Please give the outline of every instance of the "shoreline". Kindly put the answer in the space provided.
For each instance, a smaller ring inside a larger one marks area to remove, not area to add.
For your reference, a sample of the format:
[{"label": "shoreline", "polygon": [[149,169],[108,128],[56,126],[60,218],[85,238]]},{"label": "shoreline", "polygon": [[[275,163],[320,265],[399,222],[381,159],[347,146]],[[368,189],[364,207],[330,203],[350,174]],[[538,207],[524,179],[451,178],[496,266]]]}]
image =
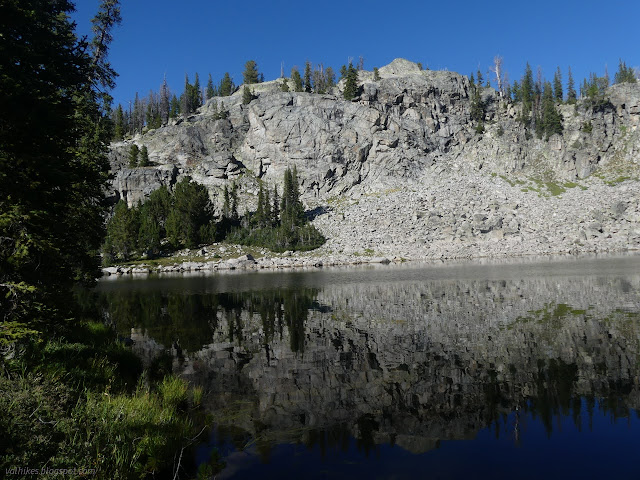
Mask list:
[{"label": "shoreline", "polygon": [[496,254],[482,255],[415,257],[364,256],[360,254],[346,254],[317,256],[310,252],[297,252],[274,257],[267,255],[255,259],[250,253],[226,259],[213,259],[202,261],[179,261],[165,265],[116,265],[102,268],[102,279],[111,277],[172,274],[179,273],[230,271],[240,270],[245,271],[264,271],[310,269],[321,269],[325,267],[341,267],[371,265],[391,265],[429,263],[441,263],[456,264],[462,262],[529,259],[542,258],[554,259],[565,258],[596,257],[600,255],[632,255],[640,251],[638,248],[615,249],[597,249],[507,254],[501,252]]}]

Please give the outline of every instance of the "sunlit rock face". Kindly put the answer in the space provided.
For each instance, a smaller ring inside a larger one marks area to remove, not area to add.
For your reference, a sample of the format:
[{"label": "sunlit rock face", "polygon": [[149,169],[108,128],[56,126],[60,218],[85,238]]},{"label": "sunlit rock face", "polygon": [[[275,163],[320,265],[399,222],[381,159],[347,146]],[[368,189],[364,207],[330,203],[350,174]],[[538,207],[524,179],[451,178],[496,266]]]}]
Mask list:
[{"label": "sunlit rock face", "polygon": [[552,431],[554,415],[580,407],[580,398],[604,399],[600,406],[616,417],[640,406],[640,351],[639,342],[640,276],[568,275],[537,277],[520,277],[515,269],[505,274],[470,270],[467,277],[448,279],[428,278],[394,282],[359,282],[328,285],[315,289],[294,287],[219,294],[156,295],[140,294],[140,300],[129,299],[127,305],[154,304],[155,319],[150,330],[135,330],[145,352],[153,357],[160,343],[171,350],[174,370],[205,386],[207,407],[221,423],[230,423],[268,441],[306,441],[313,431],[337,429],[371,444],[393,442],[415,453],[434,447],[440,439],[472,438],[482,428],[501,419],[501,415],[517,409],[534,411]]},{"label": "sunlit rock face", "polygon": [[[343,100],[343,81],[328,94],[281,92],[279,80],[252,86],[256,98],[244,106],[241,89],[229,97],[210,99],[196,114],[172,120],[170,124],[111,146],[110,159],[114,177],[109,197],[113,203],[123,198],[130,207],[146,200],[152,191],[164,185],[170,189],[186,176],[207,187],[217,214],[222,213],[224,185],[236,185],[242,211],[256,209],[259,185],[282,188],[284,171],[292,166],[297,169],[303,203],[327,241],[323,255],[372,251],[378,256],[410,258],[446,258],[493,257],[574,252],[620,251],[640,246],[640,84],[613,85],[607,92],[610,103],[594,110],[581,100],[578,105],[557,105],[563,119],[563,132],[545,140],[519,122],[520,105],[506,102],[491,87],[482,87],[482,99],[486,109],[483,134],[477,133],[477,121],[471,119],[472,89],[467,77],[454,72],[421,70],[417,64],[399,59],[380,69],[380,79],[375,81],[372,72],[360,71],[359,95],[352,101]],[[131,143],[148,148],[151,166],[128,168]],[[216,113],[224,106],[228,118],[220,119]]]},{"label": "sunlit rock face", "polygon": [[[421,70],[414,63],[399,59],[379,69],[381,79],[374,80],[372,72],[360,71],[359,95],[352,101],[342,99],[343,81],[328,94],[280,92],[278,80],[253,86],[255,99],[246,106],[242,101],[242,88],[231,96],[211,99],[196,113],[128,141],[112,144],[110,159],[116,175],[114,191],[132,205],[148,196],[148,189],[160,181],[170,187],[176,181],[176,176],[141,175],[137,185],[122,183],[133,174],[127,172],[128,150],[132,143],[148,146],[152,166],[137,170],[177,170],[177,179],[186,174],[208,186],[213,197],[217,197],[220,187],[229,180],[238,181],[249,194],[253,186],[251,179],[260,178],[271,183],[280,183],[285,168],[296,165],[299,173],[305,199],[327,198],[346,193],[351,195],[410,185],[417,186],[445,173],[456,175],[477,171],[507,174],[522,172],[533,175],[548,171],[559,180],[585,178],[598,167],[613,161],[634,163],[640,148],[640,85],[630,84],[615,85],[608,90],[610,105],[597,111],[568,105],[559,107],[564,120],[564,130],[547,141],[528,134],[518,120],[519,106],[503,101],[493,88],[482,88],[482,98],[486,107],[485,134],[476,134],[476,121],[471,119],[471,87],[466,76],[446,71]],[[215,114],[224,105],[229,117],[217,120]],[[583,126],[591,124],[589,132]]]}]

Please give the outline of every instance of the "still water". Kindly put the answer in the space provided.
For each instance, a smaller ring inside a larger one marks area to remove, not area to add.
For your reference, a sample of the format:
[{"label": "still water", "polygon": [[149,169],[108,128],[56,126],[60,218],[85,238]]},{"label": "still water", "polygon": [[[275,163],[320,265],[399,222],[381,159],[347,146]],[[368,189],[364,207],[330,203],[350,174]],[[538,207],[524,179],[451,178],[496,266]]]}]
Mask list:
[{"label": "still water", "polygon": [[640,478],[640,256],[524,261],[338,268],[309,271],[235,273],[102,280],[97,289],[104,315],[122,335],[134,339],[133,347],[148,365],[161,365],[204,387],[206,408],[217,425],[197,450],[197,463],[227,464],[217,478],[360,478],[383,479],[418,478]]}]

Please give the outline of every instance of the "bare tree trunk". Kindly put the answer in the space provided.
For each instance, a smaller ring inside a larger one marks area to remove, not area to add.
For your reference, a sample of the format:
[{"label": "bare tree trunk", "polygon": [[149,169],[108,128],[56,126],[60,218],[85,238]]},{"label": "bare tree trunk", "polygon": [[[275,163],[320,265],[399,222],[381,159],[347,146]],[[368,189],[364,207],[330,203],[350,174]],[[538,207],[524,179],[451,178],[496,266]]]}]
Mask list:
[{"label": "bare tree trunk", "polygon": [[494,66],[490,70],[495,73],[497,84],[497,89],[501,99],[504,95],[504,90],[503,85],[504,81],[503,64],[503,57],[498,55],[494,57]]}]

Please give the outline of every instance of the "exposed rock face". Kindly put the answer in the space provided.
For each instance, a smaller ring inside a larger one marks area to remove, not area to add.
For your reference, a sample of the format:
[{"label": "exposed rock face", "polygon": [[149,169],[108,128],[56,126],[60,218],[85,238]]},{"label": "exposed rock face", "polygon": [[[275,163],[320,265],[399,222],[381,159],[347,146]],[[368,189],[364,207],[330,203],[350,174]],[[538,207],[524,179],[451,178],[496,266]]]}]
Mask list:
[{"label": "exposed rock face", "polygon": [[[207,186],[214,201],[221,205],[220,192],[225,182],[234,181],[240,184],[241,201],[255,203],[256,179],[262,179],[271,184],[280,184],[285,168],[296,165],[301,180],[304,200],[309,207],[325,206],[337,196],[358,200],[368,225],[376,224],[381,237],[377,244],[411,244],[414,253],[427,240],[438,225],[445,241],[459,240],[498,240],[513,234],[530,243],[550,229],[543,221],[542,229],[525,224],[528,220],[552,208],[566,218],[585,217],[585,226],[549,241],[553,249],[564,251],[579,247],[583,237],[590,238],[589,225],[595,221],[579,206],[603,203],[604,211],[613,208],[605,191],[591,191],[592,186],[602,186],[601,180],[590,178],[571,194],[577,198],[570,207],[563,202],[551,205],[542,192],[513,182],[553,181],[558,182],[583,180],[598,169],[619,175],[637,176],[640,169],[640,85],[624,84],[611,87],[608,92],[611,104],[594,112],[568,105],[559,107],[564,119],[564,132],[545,141],[530,136],[518,120],[519,106],[502,102],[492,88],[483,88],[482,98],[487,107],[484,135],[477,134],[470,118],[470,88],[467,78],[452,72],[420,70],[416,64],[400,59],[380,69],[380,80],[374,82],[372,72],[360,72],[360,95],[353,101],[344,101],[340,93],[343,81],[328,95],[281,92],[278,80],[254,86],[257,99],[243,106],[241,90],[230,97],[212,99],[196,114],[134,139],[135,143],[147,145],[154,167],[123,169],[129,142],[114,144],[111,157],[116,174],[115,195],[133,205],[162,183],[170,186],[184,174]],[[345,248],[372,248],[362,242],[354,246],[342,229],[341,218],[320,217],[317,222],[327,237],[344,239]],[[486,209],[494,202],[518,205],[525,218],[487,214]],[[636,181],[623,194],[613,196],[630,204],[634,212],[639,199]],[[635,241],[635,224],[618,237],[617,245]],[[452,222],[432,208],[433,204],[451,204]],[[412,233],[406,215],[424,219],[421,232]],[[214,120],[213,111],[223,105],[230,115],[224,120]],[[612,226],[606,222],[598,229],[590,229],[607,236]],[[457,204],[469,211],[464,219],[456,215]],[[395,192],[388,202],[371,200]],[[468,208],[472,201],[484,211]]]}]

